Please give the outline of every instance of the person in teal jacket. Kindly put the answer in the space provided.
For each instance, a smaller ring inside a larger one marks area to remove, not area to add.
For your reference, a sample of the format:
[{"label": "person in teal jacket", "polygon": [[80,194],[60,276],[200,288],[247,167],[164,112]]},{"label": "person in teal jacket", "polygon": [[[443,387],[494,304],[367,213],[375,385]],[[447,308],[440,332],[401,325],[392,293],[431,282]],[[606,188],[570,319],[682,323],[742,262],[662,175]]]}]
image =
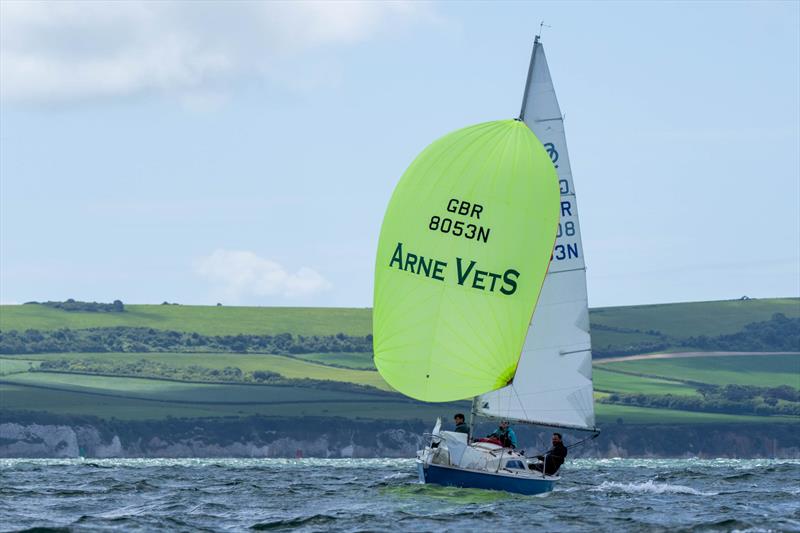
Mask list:
[{"label": "person in teal jacket", "polygon": [[508,421],[506,420],[502,420],[499,425],[498,429],[486,437],[489,438],[495,438],[499,440],[504,447],[513,448],[517,448],[517,441],[516,436]]}]

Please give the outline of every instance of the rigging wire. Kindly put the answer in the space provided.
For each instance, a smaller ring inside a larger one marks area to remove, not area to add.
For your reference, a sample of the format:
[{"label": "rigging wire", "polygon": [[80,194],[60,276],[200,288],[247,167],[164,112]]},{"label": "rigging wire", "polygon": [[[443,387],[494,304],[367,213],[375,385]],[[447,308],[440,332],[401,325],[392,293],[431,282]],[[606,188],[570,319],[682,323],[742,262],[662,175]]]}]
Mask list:
[{"label": "rigging wire", "polygon": [[[566,447],[566,449],[570,449],[574,447],[578,446],[584,443],[584,442],[592,440],[596,438],[600,435],[600,434],[599,430],[590,436],[583,439]],[[537,455],[542,455],[546,453],[546,451],[544,451],[535,455],[539,456]]]}]

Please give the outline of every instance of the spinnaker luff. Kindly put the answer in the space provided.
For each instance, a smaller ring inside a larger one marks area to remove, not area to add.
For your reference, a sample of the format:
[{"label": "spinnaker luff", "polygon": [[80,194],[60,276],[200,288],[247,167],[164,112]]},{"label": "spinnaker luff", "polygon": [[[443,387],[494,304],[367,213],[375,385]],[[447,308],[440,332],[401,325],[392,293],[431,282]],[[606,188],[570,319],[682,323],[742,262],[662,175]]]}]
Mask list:
[{"label": "spinnaker luff", "polygon": [[439,402],[469,398],[504,386],[513,379],[521,350],[551,257],[559,219],[559,191],[556,172],[549,155],[527,125],[514,119],[479,124],[450,133],[428,146],[403,174],[389,203],[382,226],[376,262],[373,326],[375,363],[383,378],[402,394],[424,401]]}]

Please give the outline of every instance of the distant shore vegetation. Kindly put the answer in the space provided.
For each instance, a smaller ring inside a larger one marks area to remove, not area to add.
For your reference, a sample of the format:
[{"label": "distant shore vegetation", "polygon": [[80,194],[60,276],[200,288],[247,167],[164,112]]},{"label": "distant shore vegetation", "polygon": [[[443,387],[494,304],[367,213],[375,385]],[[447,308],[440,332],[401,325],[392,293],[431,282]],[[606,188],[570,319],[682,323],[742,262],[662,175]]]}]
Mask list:
[{"label": "distant shore vegetation", "polygon": [[703,384],[698,390],[699,394],[695,396],[665,394],[627,393],[612,393],[597,400],[601,403],[625,405],[649,408],[663,408],[689,411],[766,416],[779,415],[800,417],[800,390],[787,385],[776,387],[761,387],[732,384],[721,386]]},{"label": "distant shore vegetation", "polygon": [[594,358],[601,358],[667,351],[674,351],[678,349],[694,349],[706,351],[800,351],[800,318],[788,317],[782,313],[776,313],[768,320],[745,324],[739,332],[714,336],[701,335],[676,338],[652,329],[646,330],[618,327],[592,323],[592,331],[605,331],[624,334],[636,334],[652,338],[652,340],[621,345],[607,345],[603,347],[592,346]]},{"label": "distant shore vegetation", "polygon": [[125,311],[124,305],[121,300],[115,300],[111,303],[104,303],[80,301],[72,299],[68,299],[64,301],[26,302],[25,305],[39,305],[70,312],[116,313],[121,313]]},{"label": "distant shore vegetation", "polygon": [[41,372],[143,378],[200,383],[211,383],[260,384],[280,386],[310,387],[322,389],[389,395],[395,394],[368,385],[349,382],[306,378],[298,379],[290,379],[277,372],[265,370],[244,371],[236,366],[226,366],[222,368],[210,368],[198,365],[173,366],[166,363],[142,358],[134,361],[111,359],[59,359],[42,361],[37,367],[31,368],[30,372]]},{"label": "distant shore vegetation", "polygon": [[[43,330],[36,329],[0,331],[0,354],[79,352],[212,352],[290,354],[327,353],[372,353],[372,335],[351,335],[341,332],[334,335],[296,335],[288,332],[275,335],[206,335],[195,332],[185,332],[142,327],[117,326],[100,328]],[[597,324],[592,326],[595,331],[608,331],[623,334],[638,334],[650,336],[658,340],[593,347],[594,358],[599,359],[608,357],[676,350],[731,351],[800,351],[800,318],[788,317],[781,313],[775,313],[769,320],[749,323],[736,333],[713,336],[702,335],[679,338],[669,337],[656,330],[642,330]]]},{"label": "distant shore vegetation", "polygon": [[131,327],[109,327],[111,328],[64,329],[44,331],[29,329],[21,332],[17,331],[0,332],[0,354],[88,352],[98,353],[107,352],[212,352],[290,354],[353,352],[367,353],[372,351],[372,335],[354,336],[341,333],[323,336],[307,336],[284,333],[276,335],[236,335],[212,336],[178,331]]}]

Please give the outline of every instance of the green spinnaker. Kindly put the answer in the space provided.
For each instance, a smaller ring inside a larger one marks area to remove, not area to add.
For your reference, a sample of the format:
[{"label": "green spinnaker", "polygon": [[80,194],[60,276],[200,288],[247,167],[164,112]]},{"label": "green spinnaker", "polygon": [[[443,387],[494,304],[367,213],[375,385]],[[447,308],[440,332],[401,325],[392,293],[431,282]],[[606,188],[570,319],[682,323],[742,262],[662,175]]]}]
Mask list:
[{"label": "green spinnaker", "polygon": [[513,378],[533,311],[550,261],[559,220],[560,198],[556,171],[544,147],[524,123],[512,119],[475,125],[450,133],[428,146],[406,170],[395,189],[383,220],[376,261],[373,325],[375,364],[383,378],[399,392],[422,401],[441,402],[469,398],[504,386]]}]

